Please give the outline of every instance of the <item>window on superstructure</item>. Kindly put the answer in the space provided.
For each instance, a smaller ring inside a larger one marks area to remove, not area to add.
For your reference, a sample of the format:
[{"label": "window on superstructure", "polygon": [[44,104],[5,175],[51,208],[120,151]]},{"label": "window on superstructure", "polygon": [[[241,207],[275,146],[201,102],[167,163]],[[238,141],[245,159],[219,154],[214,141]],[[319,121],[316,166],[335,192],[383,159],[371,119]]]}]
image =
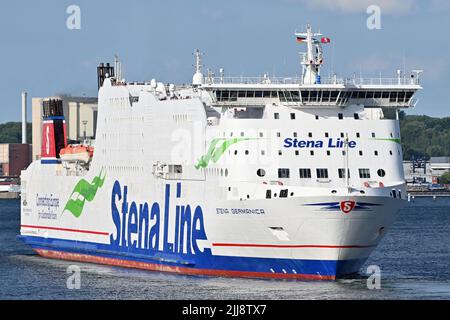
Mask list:
[{"label": "window on superstructure", "polygon": [[263,132],[260,132],[259,135],[259,137],[263,137],[264,136]]},{"label": "window on superstructure", "polygon": [[344,133],[342,131],[340,134],[341,139],[342,138],[344,138]]},{"label": "window on superstructure", "polygon": [[312,138],[312,132],[309,132],[308,135],[308,137]]},{"label": "window on superstructure", "polygon": [[322,101],[325,102],[329,102],[330,96],[330,91],[323,91],[322,96]]},{"label": "window on superstructure", "polygon": [[325,137],[328,138],[329,137],[329,133],[327,132],[325,132]]},{"label": "window on superstructure", "polygon": [[265,155],[265,151],[263,150],[261,150],[261,155],[265,156],[263,155]]},{"label": "window on superstructure", "polygon": [[287,168],[279,168],[278,171],[278,178],[290,178],[290,170]]},{"label": "window on superstructure", "polygon": [[360,133],[358,131],[356,134],[357,139],[358,138],[360,138]]},{"label": "window on superstructure", "polygon": [[245,155],[249,155],[249,150],[245,150]]},{"label": "window on superstructure", "polygon": [[375,157],[376,156],[378,156],[378,151],[376,149],[374,152]]},{"label": "window on superstructure", "polygon": [[[345,169],[343,168],[339,168],[338,170],[338,174],[339,178],[346,178],[345,173]],[[350,179],[350,170],[348,170],[348,176]]]},{"label": "window on superstructure", "polygon": [[370,91],[368,91],[366,97],[366,99],[372,99],[374,96],[374,92]]},{"label": "window on superstructure", "polygon": [[297,137],[297,132],[293,132],[293,137]]},{"label": "window on superstructure", "polygon": [[271,199],[272,196],[270,195],[272,194],[271,191],[272,190],[266,190],[266,199]]},{"label": "window on superstructure", "polygon": [[327,151],[327,156],[330,156],[331,154],[331,153],[328,149]]},{"label": "window on superstructure", "polygon": [[265,170],[263,169],[258,169],[257,171],[257,175],[260,177],[264,177],[266,174]]},{"label": "window on superstructure", "polygon": [[281,137],[281,133],[279,132],[277,132],[277,137]]},{"label": "window on superstructure", "polygon": [[288,196],[288,189],[282,189],[284,190],[280,190],[280,196],[278,197],[283,198],[287,198]]},{"label": "window on superstructure", "polygon": [[299,177],[302,179],[307,179],[311,178],[311,169],[307,168],[300,168],[299,171]]},{"label": "window on superstructure", "polygon": [[282,154],[282,150],[279,150],[278,153],[279,156],[283,155]]},{"label": "window on superstructure", "polygon": [[338,113],[338,119],[341,120],[343,119],[343,114],[342,113]]},{"label": "window on superstructure", "polygon": [[376,134],[372,132],[372,138],[375,138],[376,135],[374,135]]},{"label": "window on superstructure", "polygon": [[279,119],[279,113],[274,113],[274,119]]},{"label": "window on superstructure", "polygon": [[384,99],[388,99],[389,97],[389,92],[383,92],[382,95],[383,100]]},{"label": "window on superstructure", "polygon": [[299,154],[299,150],[295,150],[295,155],[298,156]]},{"label": "window on superstructure", "polygon": [[381,177],[385,177],[386,173],[385,170],[381,169],[378,169],[377,172],[378,176]]},{"label": "window on superstructure", "polygon": [[359,153],[360,156],[363,156],[363,151],[360,150]]},{"label": "window on superstructure", "polygon": [[295,120],[296,118],[296,117],[295,113],[290,113],[290,118],[291,120]]},{"label": "window on superstructure", "polygon": [[354,119],[357,120],[359,119],[359,114],[358,113],[354,113]]},{"label": "window on superstructure", "polygon": [[319,120],[319,116],[317,115],[315,115],[315,119],[318,120]]},{"label": "window on superstructure", "polygon": [[324,168],[317,168],[316,170],[317,178],[320,179],[324,179],[328,178],[328,169]]},{"label": "window on superstructure", "polygon": [[359,176],[361,179],[365,179],[370,178],[370,169],[366,168],[361,168],[363,169],[359,169]]},{"label": "window on superstructure", "polygon": [[313,156],[314,156],[314,151],[312,150],[310,150],[310,155]]}]

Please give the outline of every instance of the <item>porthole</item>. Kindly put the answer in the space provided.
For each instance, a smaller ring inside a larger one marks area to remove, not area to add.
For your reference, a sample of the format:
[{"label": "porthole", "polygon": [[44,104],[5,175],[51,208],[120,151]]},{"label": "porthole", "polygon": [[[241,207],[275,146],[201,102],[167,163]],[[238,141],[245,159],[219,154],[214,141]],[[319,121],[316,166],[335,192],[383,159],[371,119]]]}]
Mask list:
[{"label": "porthole", "polygon": [[257,171],[257,175],[260,177],[264,177],[266,174],[265,170],[263,169],[258,169]]},{"label": "porthole", "polygon": [[381,169],[378,169],[377,172],[378,176],[381,177],[385,177],[386,173],[385,174],[385,170]]}]

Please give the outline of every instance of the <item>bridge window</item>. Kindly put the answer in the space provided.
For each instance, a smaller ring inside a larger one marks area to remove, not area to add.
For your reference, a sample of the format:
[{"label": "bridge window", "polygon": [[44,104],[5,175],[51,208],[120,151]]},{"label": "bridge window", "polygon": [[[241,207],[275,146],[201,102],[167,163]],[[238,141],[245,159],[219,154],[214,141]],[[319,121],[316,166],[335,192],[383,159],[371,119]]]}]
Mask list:
[{"label": "bridge window", "polygon": [[359,177],[363,179],[370,178],[370,169],[366,168],[362,168],[364,169],[359,169]]},{"label": "bridge window", "polygon": [[299,175],[301,179],[307,179],[311,178],[311,169],[307,168],[300,168],[299,171]]},{"label": "bridge window", "polygon": [[255,91],[246,91],[246,97],[249,98],[254,98],[255,96]]},{"label": "bridge window", "polygon": [[321,179],[328,178],[328,169],[324,168],[319,168],[317,169],[316,170],[317,178]]},{"label": "bridge window", "polygon": [[290,170],[287,168],[279,168],[278,171],[278,178],[290,178]]}]

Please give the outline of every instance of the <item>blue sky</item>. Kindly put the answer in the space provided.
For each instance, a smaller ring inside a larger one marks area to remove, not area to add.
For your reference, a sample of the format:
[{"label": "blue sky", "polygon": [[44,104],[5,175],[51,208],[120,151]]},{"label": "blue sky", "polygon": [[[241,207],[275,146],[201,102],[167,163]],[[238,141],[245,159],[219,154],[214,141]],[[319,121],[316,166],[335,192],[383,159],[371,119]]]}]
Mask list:
[{"label": "blue sky", "polygon": [[[154,78],[163,82],[186,83],[191,81],[193,70],[193,51],[198,48],[205,53],[204,64],[215,71],[223,67],[227,75],[257,76],[267,73],[279,76],[291,76],[300,74],[299,53],[304,48],[295,42],[294,31],[304,29],[305,24],[310,23],[331,38],[332,44],[325,48],[325,66],[322,73],[324,77],[333,71],[346,78],[362,72],[363,76],[379,76],[394,77],[396,69],[425,69],[422,79],[424,90],[419,94],[420,104],[408,113],[443,117],[450,115],[447,93],[450,89],[450,0],[281,0],[277,1],[229,0],[225,1],[187,0],[162,1],[152,0],[89,0],[42,0],[35,0],[1,1],[0,8],[1,71],[0,82],[1,107],[0,122],[20,121],[21,90],[29,91],[29,96],[47,96],[59,93],[96,96],[96,65],[102,61],[112,61],[115,53],[120,56],[124,66],[124,77],[128,80],[142,81]],[[381,30],[369,30],[366,25],[367,18],[366,7],[375,3],[381,7]],[[66,27],[67,7],[74,4],[81,8],[81,30],[70,30]]]}]

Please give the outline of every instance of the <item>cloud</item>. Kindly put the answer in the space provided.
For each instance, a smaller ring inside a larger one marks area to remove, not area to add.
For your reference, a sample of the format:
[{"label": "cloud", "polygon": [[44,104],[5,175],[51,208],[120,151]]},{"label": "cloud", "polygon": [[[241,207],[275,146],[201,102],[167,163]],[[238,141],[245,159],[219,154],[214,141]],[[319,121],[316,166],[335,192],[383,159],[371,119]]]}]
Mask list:
[{"label": "cloud", "polygon": [[397,14],[410,12],[413,8],[415,6],[416,0],[297,0],[297,1],[305,3],[309,6],[315,8],[320,8],[345,12],[353,13],[366,12],[366,9],[371,5],[377,5],[381,8],[381,12],[384,13]]}]

